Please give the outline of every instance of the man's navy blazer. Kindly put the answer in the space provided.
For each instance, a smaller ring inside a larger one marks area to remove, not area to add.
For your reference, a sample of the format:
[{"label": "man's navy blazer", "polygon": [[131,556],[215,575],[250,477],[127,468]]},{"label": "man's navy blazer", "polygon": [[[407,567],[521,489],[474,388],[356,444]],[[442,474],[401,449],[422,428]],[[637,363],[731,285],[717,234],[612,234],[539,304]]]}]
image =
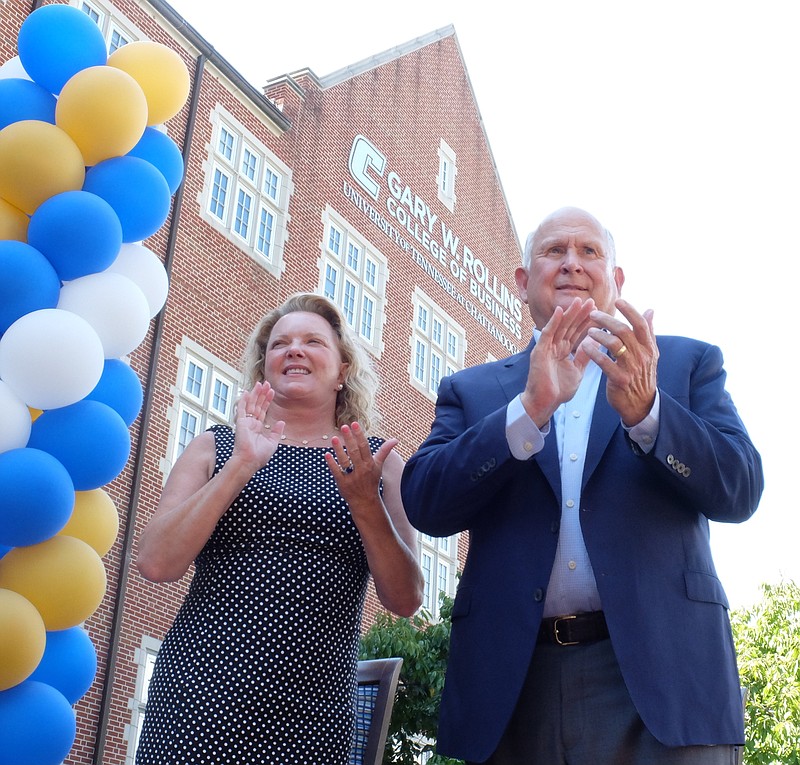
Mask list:
[{"label": "man's navy blazer", "polygon": [[[726,390],[722,354],[717,347],[687,338],[659,337],[658,387],[660,392],[659,432],[653,450],[645,455],[631,442],[605,396],[605,376],[598,391],[586,456],[579,513],[582,529],[618,662],[635,706],[650,732],[665,745],[734,744],[744,740],[739,682],[726,598],[711,557],[708,521],[742,522],[756,510],[763,487],[762,463]],[[546,437],[544,449],[526,462],[511,456],[505,432],[507,404],[525,388],[531,347],[509,359],[466,369],[441,381],[432,432],[405,468],[401,485],[405,508],[414,527],[440,537],[469,529],[469,553],[454,602],[450,654],[438,732],[438,752],[480,763],[493,753],[511,716],[533,654],[559,533],[561,498],[559,463],[554,430]]]}]

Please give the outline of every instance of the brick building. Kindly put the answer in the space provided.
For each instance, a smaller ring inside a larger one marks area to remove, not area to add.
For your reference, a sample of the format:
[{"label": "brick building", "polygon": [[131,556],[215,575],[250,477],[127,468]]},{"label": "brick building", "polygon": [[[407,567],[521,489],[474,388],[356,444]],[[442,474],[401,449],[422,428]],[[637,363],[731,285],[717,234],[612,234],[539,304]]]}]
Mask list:
[{"label": "brick building", "polygon": [[[120,535],[104,561],[108,575],[108,595],[87,624],[98,653],[99,666],[94,686],[78,704],[78,735],[68,763],[131,764],[148,675],[156,650],[185,593],[190,576],[175,584],[150,584],[135,569],[136,538],[155,507],[169,468],[189,439],[212,423],[229,420],[239,381],[238,363],[252,325],[270,308],[295,291],[317,291],[336,299],[372,354],[382,381],[379,399],[386,434],[401,438],[400,452],[407,458],[428,433],[439,379],[454,370],[510,354],[527,343],[531,321],[516,295],[513,273],[521,251],[453,27],[443,28],[321,78],[308,69],[272,79],[261,92],[250,84],[164,0],[70,0],[97,21],[112,49],[132,40],[151,39],[178,51],[190,71],[192,87],[185,107],[165,127],[184,153],[187,173],[166,225],[145,244],[162,258],[170,276],[169,299],[130,361],[146,388],[143,411],[131,429],[133,448],[127,468],[108,489],[120,513]],[[435,616],[439,589],[452,593],[467,539],[421,539],[421,555],[428,585],[425,605]],[[0,0],[0,63],[13,57],[20,24],[40,3],[23,0]],[[372,620],[380,605],[370,593],[364,623]]]}]

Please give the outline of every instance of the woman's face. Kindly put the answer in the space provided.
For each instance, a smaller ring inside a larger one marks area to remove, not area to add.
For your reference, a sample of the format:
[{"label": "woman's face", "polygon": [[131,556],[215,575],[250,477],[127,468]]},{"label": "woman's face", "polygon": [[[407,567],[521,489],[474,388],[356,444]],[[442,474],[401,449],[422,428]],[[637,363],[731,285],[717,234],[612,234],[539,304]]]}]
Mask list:
[{"label": "woman's face", "polygon": [[298,311],[287,314],[276,322],[265,346],[264,378],[275,389],[277,397],[296,398],[330,398],[335,401],[338,385],[343,382],[347,365],[342,360],[337,334],[326,320],[318,314]]}]

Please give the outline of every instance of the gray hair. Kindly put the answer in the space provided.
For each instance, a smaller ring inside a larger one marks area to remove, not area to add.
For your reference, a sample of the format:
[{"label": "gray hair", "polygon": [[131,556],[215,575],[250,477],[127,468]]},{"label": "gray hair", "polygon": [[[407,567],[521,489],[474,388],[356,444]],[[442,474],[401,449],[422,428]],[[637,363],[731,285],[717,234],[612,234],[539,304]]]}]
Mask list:
[{"label": "gray hair", "polygon": [[[543,220],[536,229],[529,234],[526,240],[522,255],[522,266],[526,269],[530,269],[532,259],[534,243],[537,235],[540,231],[542,225],[545,221],[549,220],[552,214]],[[609,229],[601,226],[606,239],[606,255],[612,267],[616,265],[616,251],[614,239]]]}]

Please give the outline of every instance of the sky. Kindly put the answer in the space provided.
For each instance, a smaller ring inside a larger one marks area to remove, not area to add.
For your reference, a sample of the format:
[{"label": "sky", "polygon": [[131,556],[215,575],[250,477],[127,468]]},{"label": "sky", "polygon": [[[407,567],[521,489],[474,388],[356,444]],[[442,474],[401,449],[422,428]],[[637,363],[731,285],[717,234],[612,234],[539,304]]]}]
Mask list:
[{"label": "sky", "polygon": [[794,448],[800,420],[793,390],[798,384],[793,323],[800,269],[800,137],[797,98],[800,61],[794,0],[675,0],[669,3],[633,0],[466,3],[462,0],[405,0],[396,4],[355,1],[265,4],[262,0],[237,0],[224,6],[210,0],[171,0],[171,5],[257,88],[285,73],[308,67],[321,77],[450,24],[454,27],[517,232],[522,241],[546,214],[567,204],[582,207],[597,216],[615,235],[618,262],[627,275],[622,295],[641,311],[652,307],[657,333],[689,335],[722,347],[731,395],[763,459],[766,487],[758,512],[743,525],[712,524],[712,545],[719,573],[734,609],[758,601],[761,583],[800,582],[800,503],[793,488]]}]

